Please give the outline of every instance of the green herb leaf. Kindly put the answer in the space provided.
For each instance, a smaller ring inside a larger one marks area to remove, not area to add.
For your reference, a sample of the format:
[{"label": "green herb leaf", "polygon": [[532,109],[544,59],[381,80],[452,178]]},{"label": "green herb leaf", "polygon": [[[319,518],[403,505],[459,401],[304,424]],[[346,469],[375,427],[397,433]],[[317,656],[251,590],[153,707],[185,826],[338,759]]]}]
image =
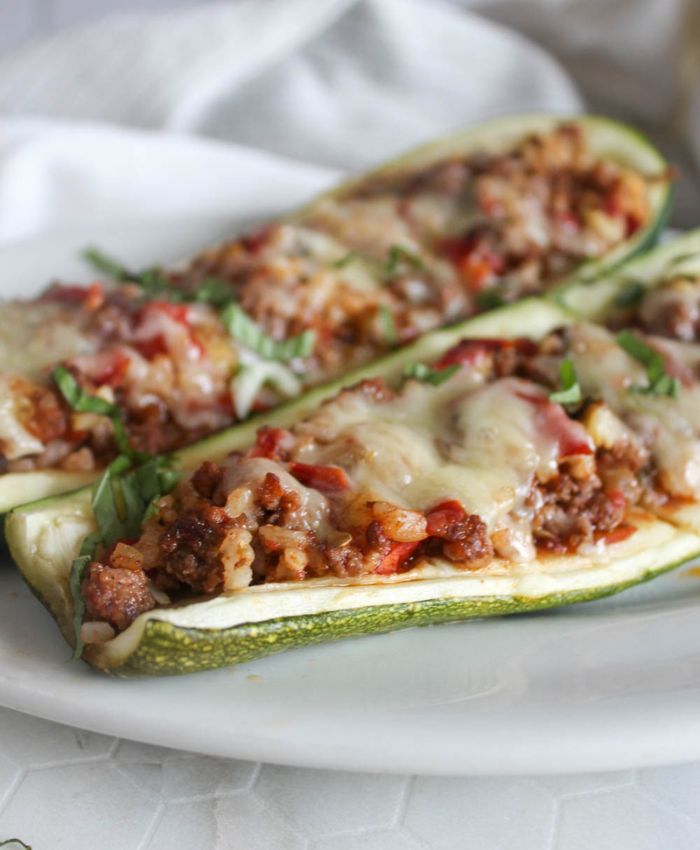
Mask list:
[{"label": "green herb leaf", "polygon": [[389,345],[393,347],[398,345],[399,340],[393,315],[387,305],[383,304],[379,306],[379,313],[383,328],[385,337]]},{"label": "green herb leaf", "polygon": [[121,418],[121,411],[118,405],[96,396],[88,394],[77,380],[65,367],[60,366],[53,369],[52,376],[54,382],[65,399],[72,409],[78,412],[89,412],[108,417],[112,422],[114,430],[114,437],[120,452],[127,454],[131,451],[128,436]]},{"label": "green herb leaf", "polygon": [[614,302],[615,306],[622,307],[629,307],[636,306],[642,299],[647,290],[647,288],[642,281],[632,279],[628,279],[615,297]]},{"label": "green herb leaf", "polygon": [[561,363],[559,371],[559,381],[561,386],[560,390],[550,393],[549,397],[550,401],[562,404],[575,404],[581,401],[582,395],[581,389],[577,378],[573,361],[568,358]]},{"label": "green herb leaf", "polygon": [[434,369],[423,363],[417,362],[407,366],[404,371],[405,376],[411,378],[437,386],[441,385],[459,370],[459,365],[455,364],[446,367],[442,369]]},{"label": "green herb leaf", "polygon": [[130,465],[129,457],[119,456],[105,471],[97,482],[93,491],[92,500],[92,508],[99,531],[100,541],[106,545],[110,545],[114,541],[125,535],[125,527],[123,519],[123,504],[120,504],[121,494],[115,484],[115,477],[126,471]]},{"label": "green herb leaf", "polygon": [[207,277],[200,285],[194,294],[193,300],[196,302],[207,303],[217,307],[224,307],[235,299],[231,285],[220,279],[215,277]]},{"label": "green herb leaf", "polygon": [[308,357],[314,350],[316,335],[314,330],[307,330],[296,336],[282,341],[273,340],[254,322],[238,304],[229,304],[221,314],[221,318],[231,336],[247,347],[255,351],[265,359],[287,362],[296,358]]},{"label": "green herb leaf", "polygon": [[341,257],[332,263],[332,267],[340,270],[358,258],[357,252],[351,250]]},{"label": "green herb leaf", "polygon": [[115,259],[105,254],[95,247],[89,247],[82,252],[83,259],[87,262],[97,271],[117,281],[133,281],[139,276],[130,270]]},{"label": "green herb leaf", "polygon": [[159,267],[151,267],[139,272],[131,270],[115,259],[94,248],[88,248],[83,253],[83,258],[98,271],[119,282],[129,282],[139,285],[148,295],[164,297],[172,301],[187,301],[187,296],[173,287],[170,281]]},{"label": "green herb leaf", "polygon": [[393,276],[402,264],[406,264],[417,270],[424,269],[424,264],[421,258],[411,251],[400,245],[396,244],[391,246],[386,263],[385,262],[384,271],[387,276]]},{"label": "green herb leaf", "polygon": [[673,377],[667,373],[663,356],[657,351],[648,345],[632,331],[624,330],[617,335],[616,340],[619,346],[645,367],[648,380],[648,386],[631,386],[632,391],[642,394],[677,398],[680,390],[680,383],[677,378]]},{"label": "green herb leaf", "polygon": [[88,535],[83,542],[79,554],[72,563],[69,580],[69,586],[73,602],[74,613],[75,645],[74,658],[80,658],[84,646],[80,638],[80,631],[85,613],[85,605],[82,593],[82,584],[88,567],[95,559],[98,547],[108,548],[120,539],[138,537],[144,521],[155,513],[155,506],[158,499],[172,490],[180,475],[173,467],[173,459],[167,456],[149,458],[142,466],[133,468],[132,458],[120,455],[104,472],[94,487],[92,497],[92,508],[98,528],[98,532]]},{"label": "green herb leaf", "polygon": [[75,645],[73,658],[77,660],[82,655],[83,645],[80,635],[81,628],[85,611],[85,604],[82,592],[82,583],[89,565],[94,559],[95,553],[100,541],[100,536],[97,532],[86,536],[82,544],[79,554],[72,562],[69,577],[69,588],[73,603],[73,623],[75,638]]},{"label": "green herb leaf", "polygon": [[65,367],[59,366],[53,370],[52,377],[59,390],[72,409],[79,412],[90,412],[110,417],[118,410],[116,405],[99,397],[88,394],[73,375]]},{"label": "green herb leaf", "polygon": [[500,307],[506,304],[506,302],[498,288],[499,287],[490,287],[478,293],[476,297],[476,302],[479,307],[486,310]]},{"label": "green herb leaf", "polygon": [[165,274],[158,267],[151,267],[137,274],[130,280],[134,283],[140,286],[149,296],[164,299],[175,302],[183,302],[188,300],[188,296],[174,288]]}]

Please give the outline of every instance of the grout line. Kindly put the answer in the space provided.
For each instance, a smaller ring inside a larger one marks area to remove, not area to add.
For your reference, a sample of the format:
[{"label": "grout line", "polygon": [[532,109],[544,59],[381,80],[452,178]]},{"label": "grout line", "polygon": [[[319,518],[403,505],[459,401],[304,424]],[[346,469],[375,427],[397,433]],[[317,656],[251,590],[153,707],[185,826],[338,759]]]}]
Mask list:
[{"label": "grout line", "polygon": [[18,770],[18,772],[14,779],[0,799],[0,814],[4,811],[24,779],[27,775],[28,771],[24,768]]},{"label": "grout line", "polygon": [[150,844],[156,830],[162,819],[164,813],[165,807],[164,803],[160,803],[155,811],[151,821],[146,829],[142,838],[135,849],[136,850],[147,850],[148,845]]}]

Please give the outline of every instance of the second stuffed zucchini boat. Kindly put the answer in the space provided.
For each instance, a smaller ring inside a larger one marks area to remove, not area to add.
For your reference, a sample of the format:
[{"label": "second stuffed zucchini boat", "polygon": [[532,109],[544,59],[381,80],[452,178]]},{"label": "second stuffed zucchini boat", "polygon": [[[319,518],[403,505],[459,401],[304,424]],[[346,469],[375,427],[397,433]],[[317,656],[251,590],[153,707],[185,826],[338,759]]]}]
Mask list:
[{"label": "second stuffed zucchini boat", "polygon": [[637,401],[656,427],[664,416],[675,420],[689,414],[683,393],[696,393],[694,380],[681,388],[657,361],[649,361],[650,341],[640,333],[615,331],[575,320],[552,304],[533,300],[473,321],[479,335],[460,339],[460,332],[443,332],[420,339],[422,357],[403,364],[401,381],[390,380],[399,363],[392,362],[384,377],[370,376],[312,409],[303,403],[293,424],[278,417],[253,433],[250,424],[229,432],[228,454],[205,451],[198,466],[175,483],[166,465],[154,461],[138,470],[104,475],[97,488],[16,509],[7,520],[7,542],[24,577],[53,614],[69,642],[95,667],[120,674],[188,672],[248,660],[288,647],[419,624],[539,609],[604,596],[654,576],[700,553],[700,536],[660,517],[660,511],[677,497],[677,482],[691,480],[700,452],[656,452],[648,418],[639,419]]},{"label": "second stuffed zucchini boat", "polygon": [[670,196],[669,167],[649,142],[629,128],[603,118],[524,115],[491,122],[413,152],[314,201],[302,211],[206,251],[176,269],[130,270],[94,254],[102,273],[118,278],[118,286],[99,280],[86,288],[56,284],[35,301],[11,303],[0,308],[0,344],[5,355],[0,377],[0,512],[26,500],[69,489],[95,477],[119,452],[156,453],[177,450],[259,411],[268,409],[355,370],[428,331],[498,305],[577,280],[590,280],[652,242],[664,219]]}]

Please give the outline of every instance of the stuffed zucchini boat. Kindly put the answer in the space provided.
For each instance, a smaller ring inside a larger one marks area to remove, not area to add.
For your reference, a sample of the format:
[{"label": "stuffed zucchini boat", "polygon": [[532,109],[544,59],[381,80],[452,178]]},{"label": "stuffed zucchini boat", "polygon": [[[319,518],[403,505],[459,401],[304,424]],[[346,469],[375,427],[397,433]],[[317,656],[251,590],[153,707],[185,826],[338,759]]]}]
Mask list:
[{"label": "stuffed zucchini boat", "polygon": [[301,212],[205,251],[179,268],[133,271],[92,252],[101,274],[117,278],[111,286],[100,279],[87,288],[55,284],[37,300],[7,304],[0,311],[0,339],[5,365],[0,377],[0,512],[26,500],[69,489],[96,477],[124,448],[147,455],[173,451],[360,367],[431,330],[498,305],[575,280],[590,280],[652,242],[662,225],[670,198],[669,168],[656,150],[629,127],[601,118],[585,116],[568,119],[528,115],[499,120],[421,148],[314,201]]},{"label": "stuffed zucchini boat", "polygon": [[[690,476],[696,458],[660,454],[620,397],[652,397],[674,409],[681,405],[674,385],[649,372],[628,340],[603,327],[576,321],[546,302],[523,303],[475,320],[480,335],[460,339],[443,331],[429,358],[408,362],[398,383],[387,377],[370,377],[324,401],[288,427],[274,418],[252,436],[250,424],[230,432],[229,455],[215,453],[175,483],[166,466],[154,462],[122,474],[113,466],[96,488],[15,509],[7,518],[7,541],[23,576],[53,614],[69,642],[94,667],[121,674],[187,672],[240,662],[298,645],[428,623],[533,610],[606,596],[666,570],[700,553],[699,535],[659,518],[659,508],[675,497],[674,480]],[[609,378],[598,377],[597,360],[612,347],[617,350]],[[523,322],[538,317],[537,332],[518,337]]]}]

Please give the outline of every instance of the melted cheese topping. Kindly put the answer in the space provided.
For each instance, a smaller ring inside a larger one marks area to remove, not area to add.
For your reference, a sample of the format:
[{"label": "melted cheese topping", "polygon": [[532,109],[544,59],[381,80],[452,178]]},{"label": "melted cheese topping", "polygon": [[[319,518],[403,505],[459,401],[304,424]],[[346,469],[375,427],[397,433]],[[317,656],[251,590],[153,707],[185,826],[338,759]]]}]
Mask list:
[{"label": "melted cheese topping", "polygon": [[30,301],[26,302],[10,302],[0,305],[0,360],[3,370],[35,379],[44,368],[65,359],[90,352],[95,349],[95,341],[83,332],[76,320],[74,312],[54,303]]},{"label": "melted cheese topping", "polygon": [[21,386],[18,394],[17,379],[7,374],[0,373],[0,450],[7,459],[12,460],[31,454],[40,453],[43,449],[43,443],[25,428],[19,416],[19,407],[22,401],[21,394]]},{"label": "melted cheese topping", "polygon": [[439,387],[410,382],[395,400],[379,404],[358,393],[344,394],[297,429],[317,437],[299,457],[306,463],[341,465],[348,473],[353,489],[374,498],[423,511],[451,498],[460,501],[467,511],[478,515],[488,524],[490,533],[501,531],[501,545],[508,555],[522,561],[536,557],[530,534],[528,499],[535,479],[546,480],[556,472],[559,456],[558,438],[541,425],[533,396],[542,399],[540,388],[526,381],[510,378],[484,384],[481,375],[463,369]]},{"label": "melted cheese topping", "polygon": [[700,498],[700,384],[682,386],[677,400],[666,396],[655,396],[631,391],[634,385],[644,386],[648,383],[644,368],[617,344],[613,335],[607,329],[582,323],[571,330],[572,359],[584,394],[604,401],[643,438],[650,447],[664,487],[673,495]]}]

